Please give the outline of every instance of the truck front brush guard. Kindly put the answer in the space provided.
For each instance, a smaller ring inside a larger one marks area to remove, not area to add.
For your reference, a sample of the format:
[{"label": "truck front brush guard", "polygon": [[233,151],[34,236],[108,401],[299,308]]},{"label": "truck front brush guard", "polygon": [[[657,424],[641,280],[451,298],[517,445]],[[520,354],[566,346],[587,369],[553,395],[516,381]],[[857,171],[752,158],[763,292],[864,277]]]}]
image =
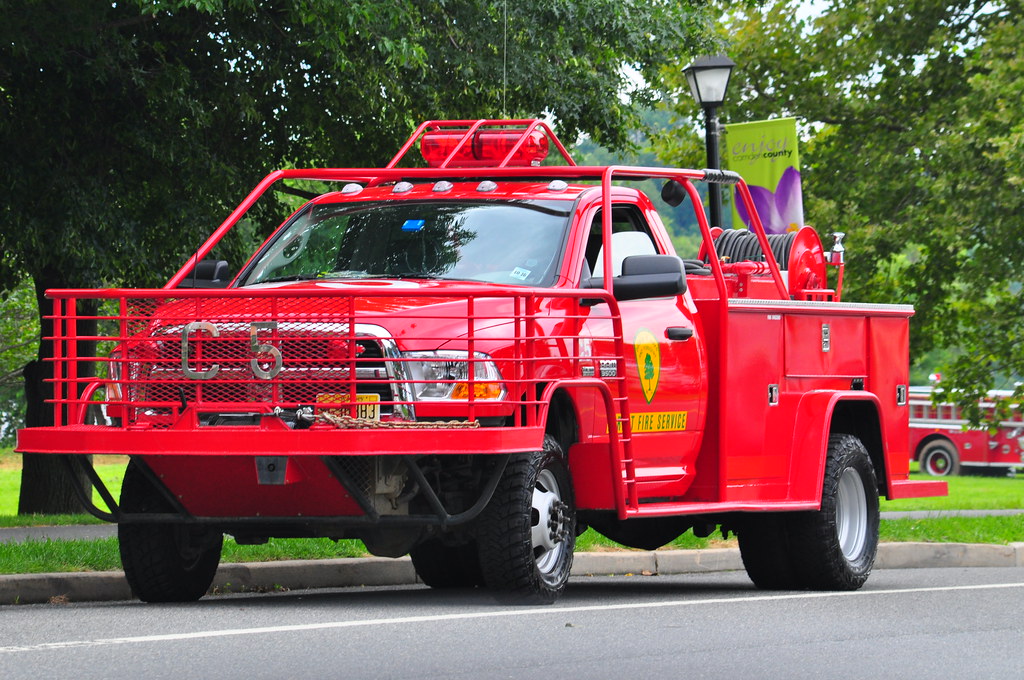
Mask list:
[{"label": "truck front brush guard", "polygon": [[[214,525],[226,528],[259,525],[269,525],[362,527],[370,525],[433,526],[445,529],[467,523],[477,518],[492,498],[511,455],[507,454],[492,456],[495,462],[477,500],[466,510],[453,514],[447,509],[412,456],[406,455],[400,457],[433,512],[429,514],[398,516],[383,516],[378,513],[370,500],[332,456],[320,457],[342,487],[358,504],[365,514],[361,516],[289,517],[197,517],[191,514],[141,459],[133,456],[133,461],[176,511],[172,513],[126,513],[122,511],[108,488],[96,472],[91,462],[83,457],[68,454],[61,457],[73,479],[79,471],[86,473],[91,488],[85,488],[77,483],[72,485],[78,499],[88,513],[104,521],[120,523],[141,523],[170,522]],[[89,492],[92,487],[97,491],[110,511],[104,511],[93,501]]]}]

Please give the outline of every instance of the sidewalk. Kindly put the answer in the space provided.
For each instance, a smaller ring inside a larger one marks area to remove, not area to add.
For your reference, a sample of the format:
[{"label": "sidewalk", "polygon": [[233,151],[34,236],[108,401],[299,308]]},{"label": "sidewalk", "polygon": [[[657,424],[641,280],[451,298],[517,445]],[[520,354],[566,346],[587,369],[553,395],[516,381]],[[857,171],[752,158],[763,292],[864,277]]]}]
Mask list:
[{"label": "sidewalk", "polygon": [[[18,543],[28,541],[61,540],[94,540],[116,536],[117,532],[116,524],[104,524],[0,528],[0,543]],[[1024,509],[990,510],[915,511],[909,512],[884,512],[880,513],[882,519],[921,519],[947,517],[1009,516],[1024,514]]]},{"label": "sidewalk", "polygon": [[[408,557],[397,559],[369,557],[308,561],[290,561],[220,565],[213,586],[214,592],[256,592],[393,585],[411,585],[419,583]],[[597,575],[626,575],[649,576],[676,574],[694,574],[744,569],[737,549],[622,551],[576,553],[572,573],[575,578]],[[0,575],[0,605],[17,604],[126,600],[133,597],[121,571],[47,574]],[[875,569],[944,567],[953,568],[1024,567],[1024,543],[1001,545],[913,543],[884,543],[879,546]],[[88,525],[75,527],[39,527],[28,529],[0,529],[0,542],[79,538],[99,538],[116,535],[115,525]],[[883,513],[883,517],[966,515],[969,511],[940,513]],[[1024,510],[1010,511],[976,511],[982,514],[1024,514]]]},{"label": "sidewalk", "polygon": [[63,540],[97,540],[117,536],[117,524],[103,524],[23,527],[11,528],[0,528],[0,544],[7,543],[19,543],[30,541]]}]

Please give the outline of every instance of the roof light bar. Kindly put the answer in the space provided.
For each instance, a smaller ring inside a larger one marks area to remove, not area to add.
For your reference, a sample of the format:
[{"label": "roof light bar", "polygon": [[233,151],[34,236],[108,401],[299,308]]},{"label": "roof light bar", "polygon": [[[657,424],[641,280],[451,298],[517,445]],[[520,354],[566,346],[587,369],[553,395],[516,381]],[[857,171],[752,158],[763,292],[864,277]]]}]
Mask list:
[{"label": "roof light bar", "polygon": [[481,129],[472,133],[456,130],[431,130],[423,133],[420,143],[422,155],[430,167],[451,167],[455,168],[513,166],[538,166],[548,155],[549,143],[545,133],[539,130]]}]

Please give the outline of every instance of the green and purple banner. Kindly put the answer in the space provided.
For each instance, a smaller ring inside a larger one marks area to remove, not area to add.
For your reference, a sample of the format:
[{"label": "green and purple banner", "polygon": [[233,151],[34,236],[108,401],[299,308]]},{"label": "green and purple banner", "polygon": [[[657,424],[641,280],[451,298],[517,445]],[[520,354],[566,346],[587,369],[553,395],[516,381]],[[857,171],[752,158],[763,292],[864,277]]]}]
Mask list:
[{"label": "green and purple banner", "polygon": [[[724,166],[729,170],[739,173],[748,184],[755,206],[767,233],[783,233],[797,230],[803,226],[802,194],[795,117],[726,125],[723,159]],[[733,193],[733,224],[738,227],[741,222],[750,228],[751,222],[745,206],[734,188]]]}]

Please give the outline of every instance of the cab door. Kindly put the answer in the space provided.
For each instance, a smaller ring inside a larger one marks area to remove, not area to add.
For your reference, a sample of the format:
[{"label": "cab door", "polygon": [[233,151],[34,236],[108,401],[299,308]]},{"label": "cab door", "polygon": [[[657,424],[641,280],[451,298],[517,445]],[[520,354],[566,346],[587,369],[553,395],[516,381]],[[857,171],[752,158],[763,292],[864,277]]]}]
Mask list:
[{"label": "cab door", "polygon": [[[648,503],[680,499],[693,481],[694,465],[701,442],[706,412],[707,369],[696,310],[689,294],[672,297],[620,302],[635,473],[639,499]],[[613,205],[613,230],[611,246],[614,276],[621,274],[621,262],[626,256],[641,254],[672,254],[667,245],[659,243],[639,207],[631,204]],[[600,208],[595,207],[591,217],[591,228],[584,254],[583,276],[603,280],[603,249]],[[595,358],[615,356],[611,322],[596,313],[589,324]],[[603,374],[612,369],[610,361],[601,364]]]}]

